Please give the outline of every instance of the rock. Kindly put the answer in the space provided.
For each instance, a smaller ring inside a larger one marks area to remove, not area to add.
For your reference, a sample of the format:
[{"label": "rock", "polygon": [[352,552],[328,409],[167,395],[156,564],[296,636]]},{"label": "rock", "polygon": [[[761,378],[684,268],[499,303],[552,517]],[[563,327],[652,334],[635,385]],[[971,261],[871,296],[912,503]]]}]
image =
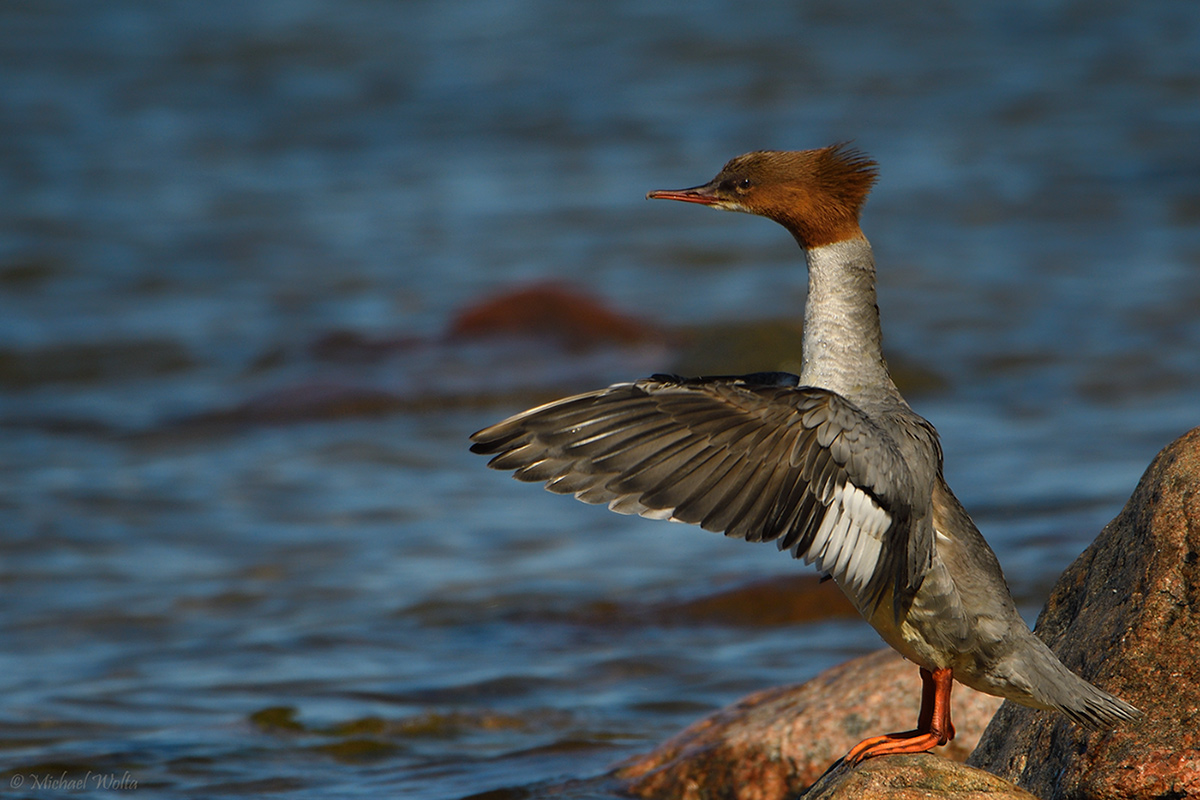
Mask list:
[{"label": "rock", "polygon": [[1065,664],[1096,685],[1143,709],[1146,719],[1110,732],[1089,731],[1052,712],[1037,711],[1006,703],[989,726],[980,745],[968,763],[1007,778],[1046,800],[1086,798],[1200,798],[1200,571],[1200,428],[1195,428],[1162,451],[1150,465],[1124,509],[1060,578],[1035,628]]},{"label": "rock", "polygon": [[837,618],[859,618],[858,612],[833,581],[823,581],[813,575],[787,575],[748,583],[681,602],[668,602],[650,608],[645,615],[659,625],[688,624],[720,624],[744,627],[766,627]]},{"label": "rock", "polygon": [[663,335],[656,327],[610,309],[593,299],[568,287],[547,283],[508,291],[475,304],[458,313],[450,326],[450,336],[462,338],[484,338],[500,336],[526,336],[557,341],[570,348],[588,348],[606,344],[629,345],[662,340]]},{"label": "rock", "polygon": [[930,754],[892,756],[870,759],[853,768],[841,763],[831,769],[803,795],[804,800],[858,800],[862,798],[888,798],[892,800],[918,800],[932,797],[971,800],[986,798],[990,800],[1037,800],[1034,796],[1008,782],[986,772]]},{"label": "rock", "polygon": [[[626,782],[625,791],[644,798],[736,798],[740,800],[774,800],[792,796],[814,782],[826,768],[865,736],[910,729],[916,724],[922,688],[917,668],[889,649],[860,657],[826,671],[804,684],[765,690],[751,695],[691,726],[649,754],[624,763],[614,774]],[[971,752],[988,721],[1001,701],[958,684],[953,695],[953,716],[959,736],[939,754],[961,761]]]}]

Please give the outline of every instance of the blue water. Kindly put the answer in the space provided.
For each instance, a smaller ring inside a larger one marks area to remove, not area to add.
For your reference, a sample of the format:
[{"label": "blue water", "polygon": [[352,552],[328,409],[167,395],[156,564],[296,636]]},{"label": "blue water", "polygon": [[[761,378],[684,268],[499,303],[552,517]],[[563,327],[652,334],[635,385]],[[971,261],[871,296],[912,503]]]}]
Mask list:
[{"label": "blue water", "polygon": [[[642,199],[648,189],[696,185],[746,149],[814,147],[849,138],[881,162],[881,179],[862,220],[876,250],[888,355],[939,379],[911,400],[942,431],[948,478],[997,551],[1023,609],[1032,619],[1057,575],[1119,510],[1154,453],[1200,420],[1200,13],[1195,3],[993,3],[918,9],[891,3],[501,2],[491,0],[168,2],[6,2],[0,6],[0,737],[13,794],[90,794],[111,796],[126,773],[143,794],[442,798],[594,775],[748,691],[802,679],[879,643],[865,624],[844,619],[753,628],[672,619],[671,605],[804,568],[774,552],[686,528],[613,515],[509,480],[466,451],[467,434],[541,397],[671,367],[661,349],[580,354],[442,337],[457,311],[493,293],[554,278],[635,317],[668,327],[798,317],[806,281],[791,237],[766,221]],[[380,358],[323,357],[314,344],[333,333],[395,344]],[[384,407],[321,404],[313,398],[379,396]]]}]

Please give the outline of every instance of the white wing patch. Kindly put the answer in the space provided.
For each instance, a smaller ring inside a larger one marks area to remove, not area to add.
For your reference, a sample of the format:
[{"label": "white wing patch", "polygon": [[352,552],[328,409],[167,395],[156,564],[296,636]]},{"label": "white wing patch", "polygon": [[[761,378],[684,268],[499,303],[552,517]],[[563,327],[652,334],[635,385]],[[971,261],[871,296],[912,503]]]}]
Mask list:
[{"label": "white wing patch", "polygon": [[[847,480],[844,485],[835,487],[813,542],[803,557],[806,563],[815,564],[819,570],[832,576],[841,585],[857,595],[861,593],[870,581],[878,565],[884,536],[893,519],[871,496]],[[651,509],[642,504],[635,495],[624,495],[611,499],[607,491],[591,496],[587,489],[574,493],[579,499],[589,503],[606,502],[611,510],[623,514],[637,514],[647,518],[683,522],[673,516],[675,508]]]},{"label": "white wing patch", "polygon": [[804,556],[805,563],[815,563],[818,569],[832,576],[841,585],[857,594],[863,590],[875,572],[882,547],[882,536],[891,524],[892,518],[871,496],[849,481],[842,486],[836,487],[813,542]]}]

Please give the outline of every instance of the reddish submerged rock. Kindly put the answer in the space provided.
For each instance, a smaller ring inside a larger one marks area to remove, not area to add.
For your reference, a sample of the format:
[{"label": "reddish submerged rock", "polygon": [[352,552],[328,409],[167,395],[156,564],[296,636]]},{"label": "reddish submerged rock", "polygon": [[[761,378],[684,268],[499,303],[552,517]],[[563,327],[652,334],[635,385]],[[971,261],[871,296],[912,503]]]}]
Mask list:
[{"label": "reddish submerged rock", "polygon": [[662,333],[651,325],[615,311],[579,292],[557,284],[539,284],[501,293],[466,308],[457,314],[450,327],[450,336],[466,338],[494,337],[500,335],[555,339],[570,347],[592,347],[605,344],[635,344],[662,339]]},{"label": "reddish submerged rock", "polygon": [[670,624],[674,622],[733,625],[747,627],[766,627],[827,619],[857,617],[859,613],[832,581],[823,582],[810,574],[778,577],[735,587],[679,603],[665,604],[653,609],[652,618],[659,624]]},{"label": "reddish submerged rock", "polygon": [[1150,465],[1126,506],[1058,581],[1036,628],[1064,663],[1090,681],[1143,709],[1146,719],[1110,732],[1089,731],[1055,714],[1006,704],[994,718],[970,763],[1013,781],[1046,800],[1200,797],[1200,428],[1194,429],[1163,450]]}]

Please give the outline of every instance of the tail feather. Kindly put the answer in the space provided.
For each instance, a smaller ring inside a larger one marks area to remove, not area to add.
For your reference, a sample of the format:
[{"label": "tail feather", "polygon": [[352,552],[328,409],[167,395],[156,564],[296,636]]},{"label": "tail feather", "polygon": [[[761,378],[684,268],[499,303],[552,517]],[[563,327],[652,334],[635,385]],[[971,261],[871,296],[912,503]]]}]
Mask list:
[{"label": "tail feather", "polygon": [[1091,729],[1108,730],[1123,722],[1133,721],[1143,716],[1142,712],[1132,705],[1096,687],[1072,672],[1036,637],[1030,636],[1034,646],[1023,651],[1022,668],[1030,697],[1012,699],[1026,705],[1056,709],[1074,721]]},{"label": "tail feather", "polygon": [[1089,728],[1099,730],[1108,730],[1123,722],[1133,721],[1144,715],[1140,710],[1128,703],[1076,677],[1077,684],[1073,687],[1072,696],[1054,705],[1057,709],[1074,721]]}]

